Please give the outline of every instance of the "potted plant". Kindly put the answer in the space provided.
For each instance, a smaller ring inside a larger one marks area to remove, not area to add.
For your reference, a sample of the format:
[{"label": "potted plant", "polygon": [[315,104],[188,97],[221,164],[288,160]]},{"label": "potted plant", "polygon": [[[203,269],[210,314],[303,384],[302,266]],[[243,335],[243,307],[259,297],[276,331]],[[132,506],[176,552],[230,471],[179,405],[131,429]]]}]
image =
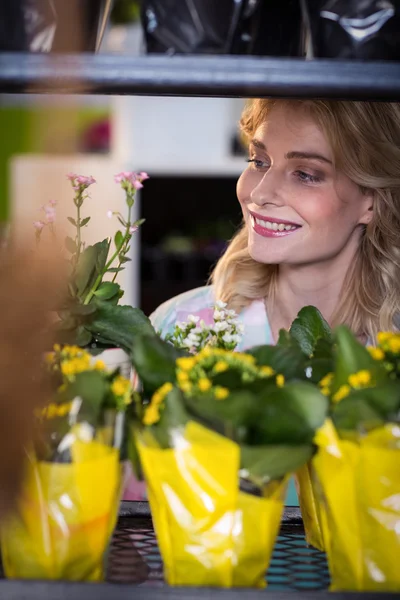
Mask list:
[{"label": "potted plant", "polygon": [[120,375],[118,370],[108,371],[101,360],[93,361],[89,353],[76,346],[58,347],[47,358],[54,387],[54,398],[38,413],[37,434],[34,446],[27,453],[25,476],[15,511],[10,514],[2,525],[1,532],[2,561],[6,576],[12,578],[81,580],[96,581],[102,579],[104,557],[117,518],[121,489],[120,449],[123,439],[125,411],[132,398],[132,387],[129,381]]},{"label": "potted plant", "polygon": [[325,420],[327,402],[316,386],[306,382],[286,384],[283,375],[269,364],[269,347],[260,347],[243,354],[209,345],[193,355],[155,336],[138,336],[132,351],[132,361],[142,383],[142,393],[136,395],[133,403],[135,444],[147,484],[152,515],[164,564],[166,581],[172,585],[231,586],[263,587],[265,574],[279,527],[288,475],[310,459],[314,452],[313,437]]},{"label": "potted plant", "polygon": [[[130,369],[129,355],[136,335],[140,332],[152,333],[153,329],[150,322],[140,309],[119,304],[124,292],[117,282],[118,274],[124,269],[124,265],[131,260],[128,256],[132,237],[144,221],[132,219],[136,190],[143,188],[143,183],[149,176],[145,173],[124,172],[115,176],[116,182],[121,186],[125,193],[127,211],[125,216],[118,212],[109,211],[109,218],[117,218],[121,226],[112,240],[108,238],[86,247],[84,240],[84,230],[90,222],[90,216],[82,214],[89,187],[96,183],[93,177],[81,176],[74,174],[67,175],[73,190],[73,201],[76,213],[67,219],[76,231],[74,237],[67,237],[65,241],[66,250],[69,254],[68,264],[69,274],[66,293],[59,308],[55,321],[58,344],[76,345],[89,350],[93,354],[103,353],[100,358],[111,367],[121,366],[124,370],[124,374],[128,376]],[[43,207],[45,215],[44,219],[34,223],[38,244],[46,228],[55,236],[55,203],[51,202]]]},{"label": "potted plant", "polygon": [[400,392],[399,373],[400,335],[383,332],[378,335],[378,346],[368,349],[359,343],[347,328],[341,327],[334,332],[334,367],[330,376],[324,382],[323,392],[330,400],[330,419],[315,438],[320,450],[312,461],[312,470],[318,503],[324,507],[322,525],[333,590],[399,591],[400,580],[397,559],[400,537],[400,508],[398,500],[400,485],[399,461],[400,457]]}]

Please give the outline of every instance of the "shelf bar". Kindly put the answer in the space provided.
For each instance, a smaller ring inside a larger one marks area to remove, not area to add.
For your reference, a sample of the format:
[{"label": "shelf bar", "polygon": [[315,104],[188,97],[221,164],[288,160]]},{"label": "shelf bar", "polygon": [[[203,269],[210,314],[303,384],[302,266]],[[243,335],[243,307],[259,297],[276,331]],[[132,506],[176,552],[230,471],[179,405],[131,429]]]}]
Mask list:
[{"label": "shelf bar", "polygon": [[0,93],[100,94],[125,95],[171,95],[260,97],[265,96],[294,98],[319,97],[323,98],[400,101],[400,63],[323,60],[306,61],[298,59],[222,56],[179,56],[153,55],[137,57],[99,54],[73,55],[60,55],[9,53],[1,53],[0,58]]}]

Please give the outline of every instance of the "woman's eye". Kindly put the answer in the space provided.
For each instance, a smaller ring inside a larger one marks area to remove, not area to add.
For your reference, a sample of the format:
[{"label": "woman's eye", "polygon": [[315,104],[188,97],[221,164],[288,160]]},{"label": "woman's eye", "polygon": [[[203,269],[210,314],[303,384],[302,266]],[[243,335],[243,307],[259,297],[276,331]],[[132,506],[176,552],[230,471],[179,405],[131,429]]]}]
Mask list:
[{"label": "woman's eye", "polygon": [[313,175],[310,174],[303,171],[296,171],[295,173],[296,177],[302,182],[307,183],[319,183],[322,181],[321,177]]},{"label": "woman's eye", "polygon": [[259,159],[252,158],[247,160],[248,163],[253,163],[255,168],[258,169],[267,169],[270,167],[270,163],[268,161],[264,161]]}]

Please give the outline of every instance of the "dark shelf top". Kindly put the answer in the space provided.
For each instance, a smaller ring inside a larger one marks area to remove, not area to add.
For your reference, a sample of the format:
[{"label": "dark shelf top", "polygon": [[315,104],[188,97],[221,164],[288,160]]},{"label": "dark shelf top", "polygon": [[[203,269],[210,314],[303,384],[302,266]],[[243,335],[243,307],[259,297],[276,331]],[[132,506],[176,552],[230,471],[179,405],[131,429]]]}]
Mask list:
[{"label": "dark shelf top", "polygon": [[0,58],[0,93],[42,93],[138,95],[240,96],[245,97],[272,96],[297,98],[318,97],[368,100],[400,100],[400,63],[327,60],[311,60],[275,58],[222,56],[176,56],[154,55],[139,57],[112,55],[59,55],[12,53],[1,53]]}]

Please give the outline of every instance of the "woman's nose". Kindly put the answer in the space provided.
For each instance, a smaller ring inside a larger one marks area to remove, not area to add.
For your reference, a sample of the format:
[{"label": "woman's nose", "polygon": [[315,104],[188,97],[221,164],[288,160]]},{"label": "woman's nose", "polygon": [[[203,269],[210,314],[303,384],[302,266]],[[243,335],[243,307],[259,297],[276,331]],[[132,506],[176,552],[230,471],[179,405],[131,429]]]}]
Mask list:
[{"label": "woman's nose", "polygon": [[251,202],[258,206],[263,206],[270,204],[279,206],[285,203],[284,199],[283,188],[281,177],[278,173],[274,173],[271,169],[265,174],[251,192],[250,197]]}]

